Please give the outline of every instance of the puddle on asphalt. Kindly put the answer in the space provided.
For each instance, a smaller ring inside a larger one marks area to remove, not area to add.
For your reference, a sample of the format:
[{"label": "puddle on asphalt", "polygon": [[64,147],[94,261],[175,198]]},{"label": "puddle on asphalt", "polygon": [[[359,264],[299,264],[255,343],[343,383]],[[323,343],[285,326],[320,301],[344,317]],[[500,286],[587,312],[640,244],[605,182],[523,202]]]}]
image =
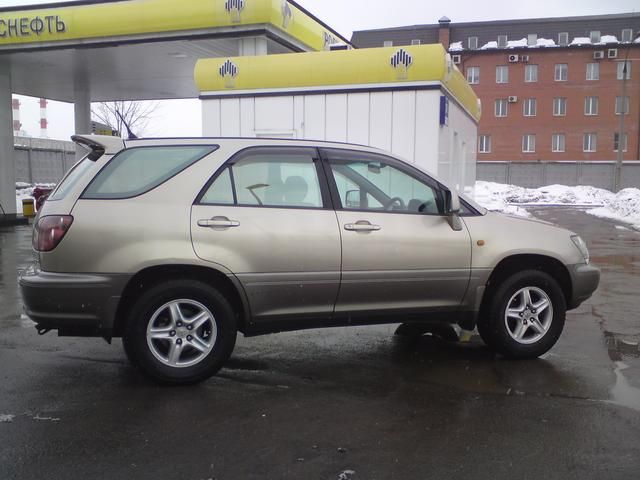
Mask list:
[{"label": "puddle on asphalt", "polygon": [[619,361],[615,363],[616,367],[614,371],[616,378],[616,382],[610,391],[613,399],[608,402],[610,403],[640,411],[640,388],[632,387],[622,372],[630,367],[623,362]]}]

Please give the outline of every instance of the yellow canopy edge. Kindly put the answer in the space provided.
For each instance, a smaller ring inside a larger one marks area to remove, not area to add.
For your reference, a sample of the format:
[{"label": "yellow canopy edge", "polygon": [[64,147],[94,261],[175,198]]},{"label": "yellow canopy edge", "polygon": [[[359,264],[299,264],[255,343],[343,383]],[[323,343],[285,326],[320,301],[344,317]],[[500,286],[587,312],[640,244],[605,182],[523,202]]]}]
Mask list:
[{"label": "yellow canopy edge", "polygon": [[440,44],[427,45],[377,48],[245,57],[200,59],[196,64],[194,76],[197,86],[202,93],[244,91],[248,90],[316,87],[320,89],[326,87],[379,84],[398,86],[423,82],[439,82],[451,95],[478,122],[481,114],[478,98]]},{"label": "yellow canopy edge", "polygon": [[329,45],[340,41],[332,31],[294,5],[284,0],[129,0],[115,3],[92,4],[41,9],[28,9],[17,11],[0,11],[0,52],[2,47],[33,46],[52,43],[101,39],[108,41],[118,37],[204,30],[215,28],[227,28],[265,25],[283,32],[313,50],[328,49]]}]

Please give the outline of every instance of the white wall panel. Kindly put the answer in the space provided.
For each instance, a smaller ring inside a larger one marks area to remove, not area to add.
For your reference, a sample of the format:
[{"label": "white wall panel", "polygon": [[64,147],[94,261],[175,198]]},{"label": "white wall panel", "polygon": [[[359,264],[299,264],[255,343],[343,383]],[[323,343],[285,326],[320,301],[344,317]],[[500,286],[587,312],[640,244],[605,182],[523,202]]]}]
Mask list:
[{"label": "white wall panel", "polygon": [[217,137],[221,135],[221,123],[220,100],[204,100],[202,103],[202,131],[204,137]]},{"label": "white wall panel", "polygon": [[439,103],[440,91],[417,91],[416,96],[415,146],[415,163],[432,173],[436,174],[438,167],[438,152],[437,148],[439,139]]},{"label": "white wall panel", "polygon": [[320,140],[325,140],[325,126],[326,95],[310,95],[304,97],[304,119],[303,128],[301,133],[301,137],[309,139]]},{"label": "white wall panel", "polygon": [[347,94],[328,94],[326,97],[326,140],[341,142],[346,142],[347,138],[347,125],[348,119],[347,98]]},{"label": "white wall panel", "polygon": [[241,136],[251,137],[255,136],[255,98],[240,98],[240,126]]},{"label": "white wall panel", "polygon": [[411,162],[414,162],[416,99],[416,91],[401,91],[399,92],[393,92],[392,137],[392,152]]},{"label": "white wall panel", "polygon": [[224,99],[220,101],[221,103],[221,136],[240,136],[240,99]]},{"label": "white wall panel", "polygon": [[262,135],[265,133],[272,132],[277,135],[284,133],[292,133],[294,129],[294,96],[278,96],[276,97],[259,97],[255,98],[255,130]]},{"label": "white wall panel", "polygon": [[370,93],[353,93],[348,95],[347,133],[347,141],[351,143],[362,144],[368,145],[369,143]]},{"label": "white wall panel", "polygon": [[392,92],[372,92],[370,98],[370,145],[379,148],[387,150],[391,150],[392,140],[392,124],[393,96]]}]

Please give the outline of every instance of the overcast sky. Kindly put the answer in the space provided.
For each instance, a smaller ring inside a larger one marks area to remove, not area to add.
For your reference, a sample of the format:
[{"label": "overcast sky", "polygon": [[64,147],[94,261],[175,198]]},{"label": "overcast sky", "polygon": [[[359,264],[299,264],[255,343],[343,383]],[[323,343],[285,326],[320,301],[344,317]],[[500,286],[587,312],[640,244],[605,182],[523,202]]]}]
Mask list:
[{"label": "overcast sky", "polygon": [[[639,0],[577,0],[569,1],[547,0],[524,1],[504,0],[455,0],[444,6],[435,1],[421,0],[398,0],[382,1],[360,0],[297,0],[300,4],[349,39],[355,30],[428,23],[436,23],[439,18],[446,15],[454,22],[506,19],[569,16],[637,12],[640,6]],[[200,102],[196,100],[163,102],[148,133],[154,135],[200,136],[201,132],[200,117]],[[49,106],[50,137],[68,139],[72,132],[73,120],[73,111],[70,105],[51,102]],[[36,100],[22,97],[22,122],[28,134],[39,136],[39,108]],[[69,0],[54,2],[50,0],[0,0],[0,6],[32,5],[42,3],[64,3]]]}]

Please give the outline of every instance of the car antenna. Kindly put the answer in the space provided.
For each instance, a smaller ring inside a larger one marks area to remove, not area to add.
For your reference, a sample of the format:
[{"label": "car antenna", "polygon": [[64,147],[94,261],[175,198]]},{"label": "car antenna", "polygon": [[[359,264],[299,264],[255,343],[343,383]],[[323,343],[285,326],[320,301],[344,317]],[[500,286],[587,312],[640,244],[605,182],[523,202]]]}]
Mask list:
[{"label": "car antenna", "polygon": [[128,124],[121,113],[117,110],[116,111],[116,112],[120,118],[124,125],[127,131],[129,140],[135,139],[139,139],[138,138],[131,130]]}]

